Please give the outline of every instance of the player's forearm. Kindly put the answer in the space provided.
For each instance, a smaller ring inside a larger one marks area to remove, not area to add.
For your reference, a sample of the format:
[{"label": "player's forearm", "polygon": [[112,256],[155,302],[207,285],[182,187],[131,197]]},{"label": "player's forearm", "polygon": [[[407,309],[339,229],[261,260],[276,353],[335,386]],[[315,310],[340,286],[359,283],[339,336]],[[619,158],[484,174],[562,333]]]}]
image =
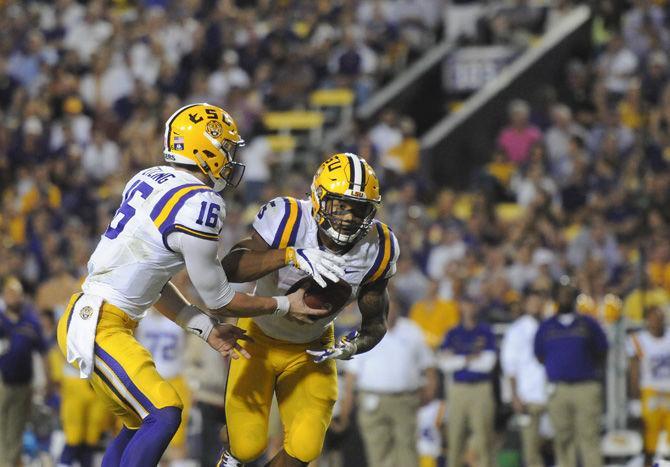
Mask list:
[{"label": "player's forearm", "polygon": [[162,290],[160,299],[154,304],[154,308],[169,319],[176,322],[177,315],[185,306],[189,305],[189,302],[173,283],[169,281]]},{"label": "player's forearm", "polygon": [[365,322],[359,331],[359,335],[354,342],[356,345],[356,354],[364,353],[375,347],[383,338],[387,331],[387,327],[385,322],[376,322],[365,325]]},{"label": "player's forearm", "polygon": [[286,266],[286,249],[251,250],[242,248],[232,250],[220,261],[229,280],[229,281],[239,283],[254,281],[266,275]]},{"label": "player's forearm", "polygon": [[386,333],[387,329],[387,318],[389,307],[389,297],[386,287],[387,281],[385,280],[379,283],[364,287],[359,296],[358,304],[362,317],[362,322],[358,337],[353,341],[356,345],[356,354],[364,353],[376,346],[382,339]]},{"label": "player's forearm", "polygon": [[235,293],[234,297],[226,306],[212,311],[212,315],[217,318],[244,317],[252,317],[273,314],[277,311],[278,305],[278,299],[271,297],[266,297],[249,295],[244,293]]}]

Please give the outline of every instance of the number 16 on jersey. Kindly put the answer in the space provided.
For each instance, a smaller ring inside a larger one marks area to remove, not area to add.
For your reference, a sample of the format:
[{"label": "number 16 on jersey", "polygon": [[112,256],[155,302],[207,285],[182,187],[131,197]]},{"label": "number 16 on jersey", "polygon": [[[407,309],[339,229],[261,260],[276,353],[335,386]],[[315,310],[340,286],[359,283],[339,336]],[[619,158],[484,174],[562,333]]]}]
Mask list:
[{"label": "number 16 on jersey", "polygon": [[209,203],[205,201],[202,201],[200,211],[196,223],[199,225],[204,225],[211,228],[216,228],[217,223],[220,210],[220,206],[214,203]]}]

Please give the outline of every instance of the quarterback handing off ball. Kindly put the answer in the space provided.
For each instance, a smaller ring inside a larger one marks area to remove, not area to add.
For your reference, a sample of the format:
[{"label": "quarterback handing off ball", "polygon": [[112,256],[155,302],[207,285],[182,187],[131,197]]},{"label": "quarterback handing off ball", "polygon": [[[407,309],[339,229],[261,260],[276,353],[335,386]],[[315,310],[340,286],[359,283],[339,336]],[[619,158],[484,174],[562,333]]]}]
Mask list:
[{"label": "quarterback handing off ball", "polygon": [[329,314],[324,316],[329,316],[341,310],[347,302],[352,292],[352,288],[350,284],[343,280],[339,280],[338,282],[334,282],[324,277],[327,283],[325,288],[321,287],[311,276],[307,276],[292,285],[286,293],[287,295],[301,288],[305,290],[304,301],[307,306],[317,309],[326,309],[331,310]]}]

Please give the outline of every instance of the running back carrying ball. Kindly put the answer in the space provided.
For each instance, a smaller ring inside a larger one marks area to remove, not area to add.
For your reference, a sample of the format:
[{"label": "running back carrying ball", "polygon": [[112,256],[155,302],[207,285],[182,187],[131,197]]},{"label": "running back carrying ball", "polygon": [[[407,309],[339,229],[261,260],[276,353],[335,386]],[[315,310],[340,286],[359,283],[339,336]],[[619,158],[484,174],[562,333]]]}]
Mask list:
[{"label": "running back carrying ball", "polygon": [[291,286],[285,295],[287,295],[295,291],[299,288],[305,289],[304,301],[307,306],[317,309],[329,309],[330,313],[325,317],[337,312],[346,304],[352,292],[352,288],[350,284],[343,280],[339,280],[338,282],[334,282],[324,277],[327,283],[326,287],[322,288],[311,276],[306,276]]}]

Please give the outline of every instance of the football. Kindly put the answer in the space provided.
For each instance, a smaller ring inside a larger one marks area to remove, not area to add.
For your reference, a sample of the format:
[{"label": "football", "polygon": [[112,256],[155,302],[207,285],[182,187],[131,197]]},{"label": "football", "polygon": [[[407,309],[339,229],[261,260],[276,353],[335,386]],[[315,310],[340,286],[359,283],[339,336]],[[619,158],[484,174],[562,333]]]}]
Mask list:
[{"label": "football", "polygon": [[286,293],[286,296],[300,288],[305,289],[304,301],[310,308],[326,308],[330,310],[329,315],[339,312],[346,304],[352,292],[352,286],[344,280],[334,282],[324,277],[327,284],[326,288],[322,288],[311,276],[307,276],[292,285]]}]

